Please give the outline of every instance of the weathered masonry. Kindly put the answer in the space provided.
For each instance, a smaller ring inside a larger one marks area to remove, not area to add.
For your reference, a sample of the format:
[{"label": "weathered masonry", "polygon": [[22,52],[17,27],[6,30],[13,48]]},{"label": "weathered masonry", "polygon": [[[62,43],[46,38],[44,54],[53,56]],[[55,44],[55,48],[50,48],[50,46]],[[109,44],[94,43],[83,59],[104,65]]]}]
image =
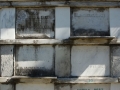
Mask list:
[{"label": "weathered masonry", "polygon": [[120,90],[120,28],[120,0],[44,0],[0,0],[0,77],[0,90]]}]

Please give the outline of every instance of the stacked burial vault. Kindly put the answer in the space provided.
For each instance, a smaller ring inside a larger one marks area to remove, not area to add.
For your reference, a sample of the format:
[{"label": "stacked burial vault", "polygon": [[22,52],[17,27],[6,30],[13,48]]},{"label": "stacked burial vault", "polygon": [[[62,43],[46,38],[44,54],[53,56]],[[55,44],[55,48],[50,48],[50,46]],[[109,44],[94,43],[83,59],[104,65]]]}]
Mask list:
[{"label": "stacked burial vault", "polygon": [[119,78],[120,74],[120,7],[120,2],[107,0],[104,3],[104,0],[100,1],[73,1],[45,1],[33,2],[35,1],[28,2],[28,0],[23,2],[17,1],[9,2],[9,0],[5,1],[0,1],[0,65],[0,84],[0,90],[120,90]]}]

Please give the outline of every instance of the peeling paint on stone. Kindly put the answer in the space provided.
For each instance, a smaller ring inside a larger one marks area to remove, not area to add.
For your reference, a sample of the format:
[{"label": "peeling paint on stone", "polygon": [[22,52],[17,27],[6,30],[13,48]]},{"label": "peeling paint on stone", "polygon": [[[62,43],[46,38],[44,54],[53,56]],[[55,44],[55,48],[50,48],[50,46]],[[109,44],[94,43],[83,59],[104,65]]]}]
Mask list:
[{"label": "peeling paint on stone", "polygon": [[12,76],[13,74],[13,63],[14,57],[13,52],[14,46],[12,45],[3,45],[5,46],[1,46],[1,76],[3,77]]},{"label": "peeling paint on stone", "polygon": [[71,75],[74,76],[110,76],[110,61],[109,54],[110,56],[109,51],[109,46],[73,46],[71,52]]},{"label": "peeling paint on stone", "polygon": [[70,46],[68,45],[57,45],[55,48],[55,72],[58,77],[69,77],[70,75]]},{"label": "peeling paint on stone", "polygon": [[54,38],[54,9],[52,8],[38,8],[40,9],[36,8],[37,9],[33,8],[29,9],[28,8],[20,9],[21,8],[17,9],[17,13],[16,28],[17,32],[16,30],[16,38]]},{"label": "peeling paint on stone", "polygon": [[16,75],[21,76],[29,76],[33,77],[42,76],[53,76],[54,74],[54,48],[52,46],[48,45],[34,45],[36,46],[28,45],[22,45],[24,46],[20,45],[22,46],[17,46],[16,49],[16,70],[15,68]]},{"label": "peeling paint on stone", "polygon": [[100,8],[72,8],[72,13],[71,11],[72,17],[71,15],[72,21],[71,36],[109,36],[109,13],[107,7],[106,9]]}]

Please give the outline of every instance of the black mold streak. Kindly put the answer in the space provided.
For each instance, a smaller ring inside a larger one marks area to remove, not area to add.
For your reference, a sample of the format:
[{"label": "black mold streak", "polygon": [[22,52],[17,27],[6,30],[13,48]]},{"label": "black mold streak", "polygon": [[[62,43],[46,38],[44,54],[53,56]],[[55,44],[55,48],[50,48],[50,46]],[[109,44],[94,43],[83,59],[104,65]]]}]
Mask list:
[{"label": "black mold streak", "polygon": [[[54,38],[54,35],[51,36],[49,37],[45,34],[48,33],[52,33],[54,34],[54,26],[55,28],[54,22],[55,24],[54,16],[55,12],[54,14],[54,9],[47,9],[49,8],[45,9],[47,8],[37,9],[30,9],[26,8],[28,9],[17,9],[17,13],[16,26],[17,31],[16,35],[18,36],[15,37],[19,38]],[[50,11],[50,14],[48,16],[40,17],[41,12],[39,11],[45,11],[43,10],[48,11]],[[19,34],[22,34],[20,33],[25,34],[27,33],[28,34],[27,36],[19,36]],[[39,35],[36,36],[32,35],[32,36],[29,34],[34,34],[32,33],[37,34]],[[39,36],[40,32],[42,34],[44,34]],[[27,29],[29,31],[27,32],[26,31]],[[31,33],[28,32],[32,31]],[[24,18],[24,19],[22,18],[23,16]]]},{"label": "black mold streak", "polygon": [[52,70],[41,69],[37,68],[33,69],[23,68],[25,69],[21,68],[18,68],[20,69],[16,69],[16,75],[21,76],[27,76],[34,77],[47,76],[54,76],[54,70],[50,69]]},{"label": "black mold streak", "polygon": [[99,31],[92,29],[86,29],[88,30],[84,29],[76,29],[78,30],[73,30],[72,35],[75,36],[109,36],[109,34],[110,36],[109,31]]}]

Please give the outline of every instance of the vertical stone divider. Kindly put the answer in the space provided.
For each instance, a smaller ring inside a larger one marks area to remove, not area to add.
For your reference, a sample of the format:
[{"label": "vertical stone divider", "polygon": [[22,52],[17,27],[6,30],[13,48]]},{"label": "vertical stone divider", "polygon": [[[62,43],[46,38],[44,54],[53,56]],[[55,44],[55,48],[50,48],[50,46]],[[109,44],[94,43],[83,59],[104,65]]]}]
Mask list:
[{"label": "vertical stone divider", "polygon": [[15,39],[15,8],[2,8],[1,11],[1,18],[0,16],[1,20],[0,22],[1,26],[1,39]]},{"label": "vertical stone divider", "polygon": [[111,76],[114,77],[120,77],[120,46],[116,46],[115,44],[115,46],[111,46]]},{"label": "vertical stone divider", "polygon": [[110,19],[110,35],[113,36],[117,37],[117,41],[120,42],[120,8],[111,8],[109,9],[109,13],[110,17],[109,15]]},{"label": "vertical stone divider", "polygon": [[70,46],[68,45],[56,45],[55,50],[55,74],[59,77],[69,77],[70,75]]},{"label": "vertical stone divider", "polygon": [[66,39],[70,37],[70,7],[56,7],[55,10],[55,39],[60,39],[61,40]]},{"label": "vertical stone divider", "polygon": [[[0,34],[2,40],[3,39],[15,39],[15,8],[2,8],[1,10],[0,21],[1,29],[0,27],[1,36]],[[0,57],[1,61],[1,76],[4,77],[12,76],[13,74],[14,57],[13,54],[14,45],[2,45],[0,46],[1,50],[0,52],[1,54],[1,59]]]}]

